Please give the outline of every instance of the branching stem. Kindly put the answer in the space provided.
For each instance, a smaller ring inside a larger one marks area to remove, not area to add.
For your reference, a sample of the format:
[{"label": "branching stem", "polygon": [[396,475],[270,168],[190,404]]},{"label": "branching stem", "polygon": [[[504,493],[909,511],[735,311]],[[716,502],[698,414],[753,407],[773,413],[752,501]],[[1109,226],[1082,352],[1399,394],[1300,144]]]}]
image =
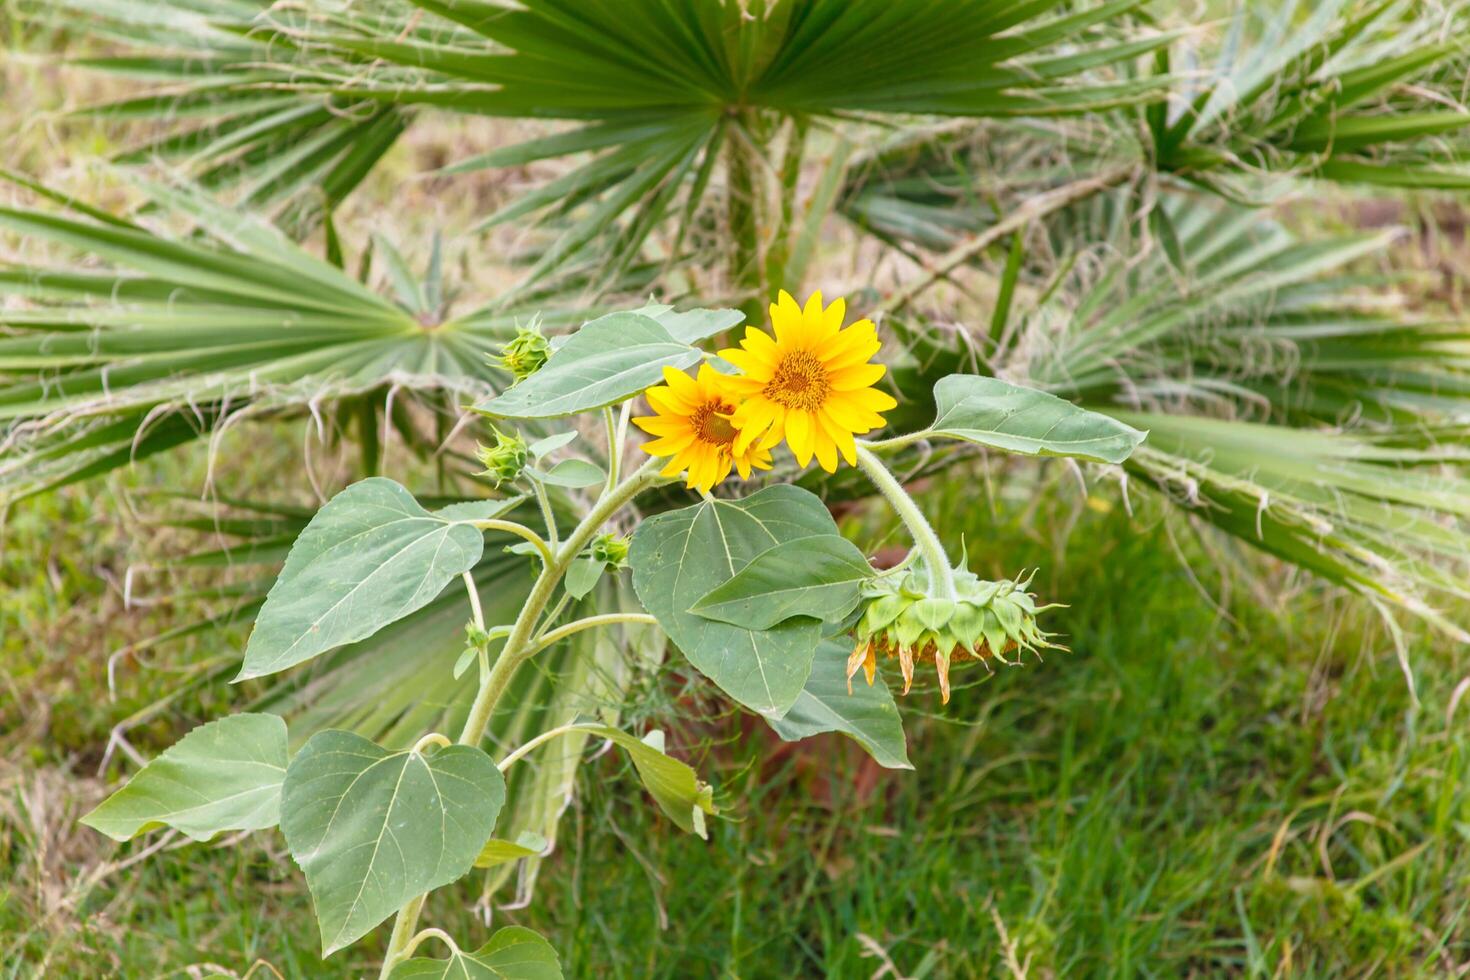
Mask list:
[{"label": "branching stem", "polygon": [[578,632],[607,625],[628,624],[657,625],[657,619],[649,614],[641,613],[611,613],[595,615],[571,622],[548,632],[537,639],[528,651],[528,655],[533,655]]},{"label": "branching stem", "polygon": [[549,730],[534,737],[509,754],[497,765],[502,773],[506,772],[510,766],[544,743],[562,735],[581,730],[599,727],[593,724],[583,722],[566,724]]},{"label": "branching stem", "polygon": [[[466,745],[479,745],[483,739],[495,706],[508,687],[516,670],[553,636],[579,624],[573,623],[553,631],[538,642],[533,639],[536,625],[570,564],[609,518],[640,493],[659,482],[660,459],[650,458],[645,464],[620,483],[603,494],[563,543],[552,542],[554,551],[544,565],[494,665],[483,679],[458,741]],[[417,896],[400,909],[380,975],[380,980],[387,977],[395,964],[403,959],[416,927],[424,896]],[[544,494],[538,486],[538,494],[544,501]]]},{"label": "branching stem", "polygon": [[474,526],[482,530],[497,531],[502,531],[522,538],[533,545],[542,559],[544,565],[549,565],[554,559],[551,547],[542,537],[529,528],[515,522],[490,519],[473,522]]}]

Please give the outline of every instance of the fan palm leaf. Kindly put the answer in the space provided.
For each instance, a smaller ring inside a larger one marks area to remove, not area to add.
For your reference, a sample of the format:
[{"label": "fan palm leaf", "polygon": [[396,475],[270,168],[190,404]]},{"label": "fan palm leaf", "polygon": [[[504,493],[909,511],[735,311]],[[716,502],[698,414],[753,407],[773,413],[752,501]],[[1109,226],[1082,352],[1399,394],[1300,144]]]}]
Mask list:
[{"label": "fan palm leaf", "polygon": [[[116,116],[155,117],[174,104],[198,125],[145,142],[130,156],[186,157],[200,180],[246,187],[255,204],[303,195],[305,184],[321,186],[314,198],[329,210],[387,148],[411,115],[425,107],[494,116],[560,120],[575,127],[458,163],[452,171],[570,157],[572,169],[489,215],[487,225],[535,215],[556,226],[525,279],[528,286],[593,254],[614,275],[637,261],[650,234],[676,221],[661,260],[675,261],[714,202],[724,201],[735,238],[752,239],[763,224],[761,207],[790,220],[795,181],[768,188],[779,163],[766,151],[784,137],[786,163],[799,166],[815,119],[829,126],[848,119],[888,125],[915,116],[1004,117],[1081,113],[1160,97],[1167,80],[1116,76],[1109,68],[1155,50],[1172,35],[1129,27],[1139,0],[1112,0],[1076,8],[1049,0],[1010,4],[957,0],[923,4],[797,0],[741,4],[704,0],[575,3],[540,0],[514,6],[471,0],[433,0],[365,6],[321,1],[300,5],[170,0],[190,29],[176,28],[163,11],[138,12],[120,0],[117,34],[165,54],[89,62],[100,69],[168,76],[169,85],[89,110]],[[784,220],[765,257],[743,254],[732,262],[737,288],[759,292],[763,264],[779,279],[791,236]]]},{"label": "fan palm leaf", "polygon": [[381,411],[388,389],[401,389],[410,397],[464,402],[488,395],[501,383],[487,358],[530,312],[473,310],[457,316],[426,299],[440,288],[416,288],[389,243],[377,243],[397,277],[395,299],[383,295],[291,242],[288,236],[267,223],[223,207],[195,188],[143,185],[154,205],[183,221],[183,232],[112,218],[83,206],[52,210],[0,208],[0,228],[95,260],[86,264],[16,262],[0,267],[0,293],[25,301],[0,310],[0,421],[7,450],[0,464],[0,486],[7,497],[32,493],[210,434],[247,415],[303,415],[374,394]]},{"label": "fan palm leaf", "polygon": [[1470,327],[1405,313],[1382,276],[1364,271],[1364,261],[1385,246],[1392,234],[1352,235],[1304,242],[1256,210],[1220,204],[1198,195],[1168,195],[1158,202],[1178,236],[1171,251],[1138,225],[1128,192],[1116,192],[1054,215],[1029,277],[1036,286],[989,335],[908,325],[913,362],[900,386],[915,391],[938,375],[979,365],[1003,377],[1051,390],[1151,432],[1126,468],[1190,515],[1256,547],[1435,623],[1461,637],[1470,585],[1470,486],[1461,475],[1468,456],[1463,433],[1470,416]]}]

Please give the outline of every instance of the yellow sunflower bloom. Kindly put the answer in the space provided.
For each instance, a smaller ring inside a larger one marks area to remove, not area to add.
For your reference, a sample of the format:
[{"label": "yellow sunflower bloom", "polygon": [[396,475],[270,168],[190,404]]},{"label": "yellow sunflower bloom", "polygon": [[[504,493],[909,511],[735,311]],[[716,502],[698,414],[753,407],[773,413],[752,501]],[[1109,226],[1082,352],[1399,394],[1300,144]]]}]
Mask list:
[{"label": "yellow sunflower bloom", "polygon": [[642,448],[654,457],[670,457],[670,461],[661,472],[666,477],[687,471],[686,486],[706,492],[736,469],[742,478],[748,478],[753,468],[768,469],[772,466],[769,449],[753,446],[749,442],[737,449],[735,445],[739,432],[731,420],[737,401],[728,386],[731,378],[716,371],[707,364],[702,364],[695,379],[674,368],[664,367],[665,384],[649,388],[645,394],[656,414],[632,419],[637,426],[657,437]]},{"label": "yellow sunflower bloom", "polygon": [[742,372],[728,383],[740,403],[731,420],[739,431],[732,450],[738,454],[751,445],[767,450],[785,439],[800,465],[806,466],[814,455],[824,470],[835,473],[839,454],[852,466],[856,461],[854,437],[885,425],[885,421],[878,413],[896,408],[896,400],[873,386],[885,375],[886,367],[869,362],[880,346],[873,322],[863,318],[844,328],[845,302],[839,298],[823,309],[821,292],[813,293],[803,310],[785,290],[780,292],[778,302],[769,306],[775,337],[749,326],[739,347],[721,351],[719,355]]}]

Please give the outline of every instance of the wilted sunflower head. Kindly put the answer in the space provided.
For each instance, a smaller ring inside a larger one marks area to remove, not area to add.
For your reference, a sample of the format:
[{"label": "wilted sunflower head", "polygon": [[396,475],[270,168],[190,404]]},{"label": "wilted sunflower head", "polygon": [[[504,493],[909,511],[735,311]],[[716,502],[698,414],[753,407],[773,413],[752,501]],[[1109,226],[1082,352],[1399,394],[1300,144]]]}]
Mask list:
[{"label": "wilted sunflower head", "polygon": [[[1020,665],[1020,652],[1057,647],[1036,623],[1036,614],[1054,606],[1037,607],[1034,596],[1026,591],[1030,581],[984,581],[965,569],[954,570],[955,599],[932,596],[925,573],[916,569],[878,578],[868,588],[863,611],[853,630],[857,642],[846,667],[849,680],[861,667],[870,686],[875,678],[877,655],[897,659],[904,679],[904,694],[911,688],[915,663],[935,663],[944,703],[950,698],[949,670],[951,663],[972,660]],[[1014,661],[1006,658],[1010,651],[1017,651]]]}]

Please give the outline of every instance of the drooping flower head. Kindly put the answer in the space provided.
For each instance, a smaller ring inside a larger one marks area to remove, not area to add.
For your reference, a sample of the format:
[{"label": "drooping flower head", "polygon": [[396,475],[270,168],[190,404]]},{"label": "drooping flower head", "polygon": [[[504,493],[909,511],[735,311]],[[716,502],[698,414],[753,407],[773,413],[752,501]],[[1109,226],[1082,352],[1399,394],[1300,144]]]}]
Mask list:
[{"label": "drooping flower head", "polygon": [[664,367],[665,384],[650,388],[645,393],[656,414],[632,419],[640,428],[657,437],[642,447],[652,456],[671,458],[661,474],[671,476],[687,471],[686,486],[706,492],[736,469],[742,478],[748,478],[753,468],[770,469],[771,455],[768,449],[755,446],[748,440],[738,446],[739,431],[732,419],[738,399],[728,386],[732,379],[703,363],[694,379],[672,367]]},{"label": "drooping flower head", "polygon": [[770,309],[775,338],[754,326],[748,327],[739,347],[720,351],[720,356],[741,371],[729,384],[740,403],[732,419],[740,433],[733,448],[737,454],[752,444],[767,450],[785,439],[800,465],[807,466],[814,455],[824,470],[835,473],[839,454],[852,466],[856,460],[854,435],[867,433],[886,424],[879,413],[896,407],[896,400],[873,386],[885,375],[886,367],[870,362],[881,346],[873,323],[865,318],[843,328],[845,304],[842,298],[823,308],[821,292],[814,292],[803,309],[785,290]]},{"label": "drooping flower head", "polygon": [[[911,686],[915,663],[934,662],[944,703],[950,699],[950,667],[952,663],[978,659],[989,667],[989,660],[1017,666],[1022,652],[1057,647],[1036,623],[1036,615],[1052,606],[1038,607],[1025,582],[982,580],[964,568],[954,570],[955,597],[951,600],[928,595],[927,576],[915,571],[876,580],[869,588],[864,611],[853,629],[857,643],[847,663],[848,682],[862,668],[870,686],[874,680],[878,655],[898,659],[906,694]],[[1015,661],[1005,659],[1007,652],[1018,651]]]}]

